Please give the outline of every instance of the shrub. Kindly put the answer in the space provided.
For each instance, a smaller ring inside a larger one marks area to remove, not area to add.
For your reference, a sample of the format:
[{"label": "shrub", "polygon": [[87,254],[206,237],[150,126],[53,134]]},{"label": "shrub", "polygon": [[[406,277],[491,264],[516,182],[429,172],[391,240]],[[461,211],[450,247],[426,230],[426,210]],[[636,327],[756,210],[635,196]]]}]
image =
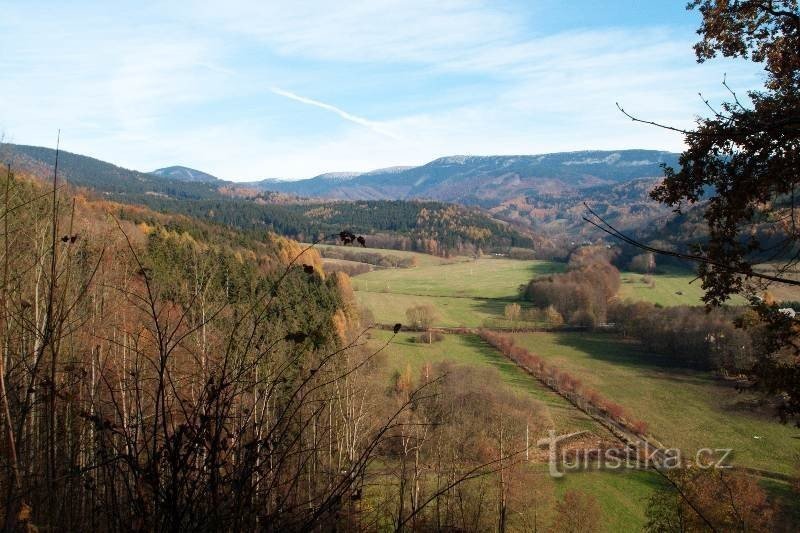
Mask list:
[{"label": "shrub", "polygon": [[594,329],[597,325],[598,322],[595,314],[588,310],[583,309],[575,311],[570,318],[570,325],[576,326],[585,327],[589,329]]},{"label": "shrub", "polygon": [[436,342],[440,342],[444,340],[445,336],[441,332],[437,331],[432,331],[430,330],[423,333],[416,337],[412,337],[412,341],[419,343],[431,344]]},{"label": "shrub", "polygon": [[564,495],[563,499],[556,504],[555,509],[556,514],[552,529],[555,532],[574,532],[591,533],[601,531],[601,525],[602,512],[596,497],[578,490],[570,489]]},{"label": "shrub", "polygon": [[546,322],[550,325],[555,327],[563,325],[564,321],[563,316],[556,310],[554,306],[550,305],[544,310],[544,315]]},{"label": "shrub", "polygon": [[645,435],[648,429],[648,425],[645,421],[641,420],[637,420],[631,424],[631,430],[635,433],[641,436]]},{"label": "shrub", "polygon": [[656,267],[655,256],[652,252],[645,253],[634,256],[631,260],[628,267],[630,271],[641,273],[650,273],[654,272]]},{"label": "shrub", "polygon": [[625,411],[623,407],[619,404],[609,400],[605,400],[602,408],[610,417],[619,422],[622,422],[624,419]]},{"label": "shrub", "polygon": [[506,305],[504,309],[504,315],[507,320],[512,321],[516,321],[520,319],[521,315],[521,308],[519,304],[515,303],[511,303]]},{"label": "shrub", "polygon": [[411,307],[406,310],[406,315],[410,327],[417,329],[421,329],[425,330],[431,327],[438,318],[438,312],[434,307],[428,304],[423,304]]}]

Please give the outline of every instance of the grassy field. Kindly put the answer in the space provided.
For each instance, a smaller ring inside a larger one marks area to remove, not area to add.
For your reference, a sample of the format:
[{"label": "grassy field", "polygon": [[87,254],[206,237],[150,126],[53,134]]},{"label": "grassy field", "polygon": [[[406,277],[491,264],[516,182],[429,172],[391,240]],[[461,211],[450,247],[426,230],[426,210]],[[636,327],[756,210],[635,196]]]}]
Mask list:
[{"label": "grassy field", "polygon": [[[649,275],[654,282],[652,286],[642,280],[644,274],[621,271],[621,284],[618,296],[622,299],[628,299],[648,302],[665,306],[688,305],[704,305],[702,301],[703,291],[700,280],[696,279],[697,275],[687,270],[665,267],[659,269],[658,273]],[[730,300],[731,305],[740,305],[746,303],[744,299],[738,296]]]},{"label": "grassy field", "polygon": [[[604,334],[562,333],[517,333],[518,342],[576,376],[648,423],[652,434],[665,445],[682,449],[691,459],[698,448],[733,448],[732,463],[782,473],[793,473],[800,451],[800,430],[778,423],[767,413],[752,413],[749,398],[705,373],[664,367],[635,343]],[[424,303],[434,306],[440,315],[435,325],[476,327],[502,316],[504,306],[518,297],[518,287],[535,276],[563,270],[563,264],[490,258],[449,263],[432,258],[414,269],[383,269],[352,278],[359,303],[372,310],[378,323],[404,322],[406,308]],[[401,332],[385,350],[390,369],[404,370],[408,364],[416,376],[424,363],[450,360],[472,366],[497,369],[508,386],[541,402],[545,426],[568,432],[587,429],[598,434],[605,431],[589,418],[517,368],[474,335],[446,335],[444,341],[430,345],[413,342],[414,333]],[[603,531],[640,531],[645,522],[645,501],[663,481],[650,472],[626,470],[621,472],[599,471],[567,473],[563,479],[553,479],[542,472],[541,485],[554,498],[559,498],[572,487],[595,495],[604,511]],[[623,271],[620,297],[666,305],[701,305],[702,288],[691,272],[666,268],[654,276],[655,287],[641,281],[642,275]],[[765,480],[771,492],[790,499],[785,484]],[[387,340],[389,332],[373,332],[373,344]]]},{"label": "grassy field", "polygon": [[611,532],[634,531],[641,531],[646,522],[645,512],[647,501],[654,491],[667,483],[657,474],[647,471],[623,469],[618,471],[602,470],[568,473],[562,478],[553,480],[557,497],[561,498],[566,491],[572,489],[579,490],[594,496],[602,509],[602,530]]},{"label": "grassy field", "polygon": [[355,293],[358,303],[373,312],[376,322],[384,324],[390,324],[406,321],[405,310],[412,306],[426,304],[433,306],[439,315],[434,325],[442,327],[479,327],[483,325],[486,319],[502,317],[504,306],[510,302],[505,300],[462,297],[437,297],[375,292],[358,291]]},{"label": "grassy field", "polygon": [[[426,296],[463,296],[487,299],[516,299],[519,287],[535,276],[564,270],[564,264],[546,261],[525,261],[497,258],[483,258],[476,261],[467,257],[443,258],[416,252],[370,248],[356,248],[365,251],[403,257],[415,257],[419,266],[409,269],[380,269],[354,278],[354,286],[361,291]],[[620,298],[644,301],[665,306],[686,305],[702,305],[703,290],[693,271],[663,265],[651,276],[655,284],[642,281],[643,274],[625,271],[621,272]],[[769,290],[780,300],[800,300],[800,289],[785,285],[774,284]],[[736,296],[729,301],[732,306],[746,304],[744,298]],[[472,304],[463,306],[462,315],[479,306]],[[318,248],[322,250],[336,246],[320,244]],[[459,325],[462,321],[456,320],[445,325]],[[370,306],[375,302],[375,298],[364,301]],[[488,315],[496,313],[497,305]],[[476,325],[481,321],[471,320]]]},{"label": "grassy field", "polygon": [[[643,275],[638,273],[628,272],[621,272],[621,286],[618,294],[620,298],[645,301],[665,306],[686,305],[704,305],[701,299],[704,293],[701,283],[694,272],[668,267],[660,267],[658,273],[650,276],[655,282],[653,286],[642,281]],[[778,301],[800,301],[800,288],[789,285],[774,283],[768,289]],[[732,305],[747,305],[745,298],[737,295],[732,297],[728,303]],[[796,277],[798,274],[790,273],[788,277]],[[775,275],[774,271],[767,272]]]},{"label": "grassy field", "polygon": [[574,374],[587,385],[596,389],[609,398],[622,404],[637,418],[645,420],[650,425],[650,432],[666,446],[677,447],[692,455],[700,448],[733,448],[732,463],[784,473],[792,473],[800,451],[800,430],[790,425],[782,425],[766,413],[758,415],[750,411],[748,397],[714,379],[708,373],[663,367],[635,343],[620,340],[613,335],[574,333],[529,333],[515,335],[519,343],[549,360],[557,366]]},{"label": "grassy field", "polygon": [[[777,423],[768,415],[754,415],[749,410],[749,398],[705,373],[663,367],[635,343],[623,341],[613,336],[569,333],[517,334],[523,344],[577,375],[586,383],[629,409],[633,415],[648,422],[653,435],[667,445],[689,450],[705,447],[734,449],[734,461],[739,464],[785,473],[791,472],[800,452],[800,430]],[[503,308],[516,293],[517,286],[533,275],[558,270],[560,265],[538,261],[518,261],[503,259],[483,259],[478,261],[405,270],[387,270],[356,277],[353,284],[384,283],[383,292],[357,291],[359,301],[374,312],[377,321],[383,323],[404,322],[406,308],[421,303],[431,303],[440,314],[437,326],[481,326],[487,318],[502,316]],[[701,289],[697,283],[689,284],[691,273],[668,270],[655,276],[656,284],[654,289],[639,281],[642,275],[623,272],[621,295],[667,305],[700,304]]]},{"label": "grassy field", "polygon": [[[465,258],[445,259],[419,253],[390,250],[366,249],[371,251],[404,256],[410,255],[417,258],[419,266],[405,269],[396,268],[380,269],[354,277],[352,281],[361,305],[371,310],[379,323],[392,323],[404,320],[406,308],[423,303],[433,305],[440,314],[435,325],[447,327],[476,327],[484,325],[486,320],[501,318],[506,304],[516,300],[525,308],[525,303],[518,301],[520,287],[536,276],[563,271],[565,264],[538,260],[527,261],[498,258],[483,258],[475,260]],[[657,273],[650,276],[655,283],[644,282],[642,274],[621,271],[621,285],[618,295],[621,299],[645,301],[665,306],[686,305],[703,305],[701,283],[691,271],[662,266]],[[735,297],[729,301],[733,306],[746,303],[742,297]]]},{"label": "grassy field", "polygon": [[[354,277],[352,281],[359,303],[373,313],[377,322],[387,324],[405,321],[405,310],[415,305],[428,304],[434,307],[439,315],[434,325],[446,327],[478,327],[483,325],[487,319],[497,319],[503,316],[504,306],[518,299],[519,287],[535,276],[563,269],[563,265],[545,261],[524,261],[495,258],[487,258],[444,264],[421,266],[409,269],[381,269]],[[519,302],[524,308],[526,303]]]},{"label": "grassy field", "polygon": [[353,286],[358,290],[427,296],[446,296],[511,299],[519,296],[519,286],[525,284],[535,276],[562,270],[561,264],[545,261],[528,261],[494,258],[483,258],[476,260],[440,265],[422,266],[410,269],[386,269],[357,276],[353,280]]},{"label": "grassy field", "polygon": [[[435,325],[446,327],[479,327],[485,325],[487,319],[500,319],[506,304],[517,301],[524,309],[527,303],[518,300],[519,288],[536,276],[563,270],[564,264],[542,261],[525,261],[486,258],[476,261],[431,265],[409,269],[382,269],[354,277],[352,282],[361,305],[371,310],[379,323],[402,322],[405,318],[405,310],[414,305],[429,304],[436,308],[439,316]],[[655,285],[643,282],[641,273],[622,272],[619,298],[646,301],[664,306],[683,305],[703,305],[701,299],[703,292],[699,281],[691,282],[695,276],[687,271],[665,269],[662,273],[652,275]],[[731,304],[744,304],[744,298],[738,297],[731,300]]]},{"label": "grassy field", "polygon": [[[380,254],[390,256],[403,257],[401,258],[412,257],[416,258],[417,264],[421,267],[455,263],[469,260],[464,257],[444,258],[428,254],[410,251],[387,249],[354,246],[350,246],[345,249],[355,252],[367,252]],[[342,249],[341,245],[322,244],[318,244],[314,246],[322,253],[327,249]]]}]

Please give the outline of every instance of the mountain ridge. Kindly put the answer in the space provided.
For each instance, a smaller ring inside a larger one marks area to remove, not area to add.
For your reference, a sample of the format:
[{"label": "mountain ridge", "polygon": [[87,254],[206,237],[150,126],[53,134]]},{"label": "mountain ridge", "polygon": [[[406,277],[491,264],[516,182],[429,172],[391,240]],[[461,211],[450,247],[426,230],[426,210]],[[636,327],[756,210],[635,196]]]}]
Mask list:
[{"label": "mountain ridge", "polygon": [[291,181],[265,180],[247,183],[246,186],[305,196],[351,200],[390,199],[408,199],[419,198],[487,206],[494,206],[511,197],[577,190],[603,185],[611,185],[634,179],[659,177],[663,175],[662,165],[677,166],[678,154],[665,151],[636,149],[610,151],[590,150],[529,155],[488,156],[458,155],[441,157],[420,166],[408,167],[393,167],[358,173],[326,173],[310,178]]},{"label": "mountain ridge", "polygon": [[[178,209],[176,201],[200,202],[210,212],[219,211],[218,202],[238,201],[259,204],[270,213],[266,225],[274,225],[275,217],[303,218],[306,214],[278,208],[274,204],[303,203],[320,207],[335,200],[350,202],[411,200],[443,202],[481,208],[491,217],[549,235],[583,235],[588,229],[582,219],[583,203],[587,201],[620,229],[633,230],[670,215],[669,209],[650,199],[649,192],[663,177],[662,164],[677,165],[678,154],[652,150],[587,151],[517,156],[447,156],[416,167],[392,167],[360,173],[330,173],[292,182],[269,179],[253,184],[203,178],[212,175],[186,167],[165,167],[161,175],[130,170],[93,158],[63,151],[59,160],[59,176],[76,186],[89,188],[106,197],[126,202],[150,205],[171,199],[174,204],[163,203],[162,209]],[[44,178],[51,175],[56,152],[50,148],[5,144],[0,146],[0,160],[11,161],[16,170],[28,171]],[[261,214],[253,213],[253,219],[265,220]],[[360,215],[353,210],[353,223]],[[327,216],[323,208],[318,215]]]},{"label": "mountain ridge", "polygon": [[[96,186],[101,176],[124,177],[161,185],[169,181],[193,184],[206,192],[216,186],[245,187],[293,194],[302,197],[354,200],[387,199],[427,199],[489,206],[498,205],[509,198],[534,194],[552,194],[556,192],[572,192],[602,185],[611,185],[642,178],[660,178],[663,174],[662,165],[678,166],[678,154],[660,150],[627,149],[610,151],[587,150],[528,155],[454,155],[441,157],[419,166],[396,166],[361,172],[330,172],[299,180],[266,179],[247,182],[237,182],[220,178],[200,170],[180,165],[169,166],[146,172],[125,169],[104,161],[77,154],[69,154],[91,163],[92,172],[83,172],[78,185]],[[53,151],[48,148],[24,145],[4,144],[26,165],[52,164]],[[76,173],[65,167],[66,174]]]}]

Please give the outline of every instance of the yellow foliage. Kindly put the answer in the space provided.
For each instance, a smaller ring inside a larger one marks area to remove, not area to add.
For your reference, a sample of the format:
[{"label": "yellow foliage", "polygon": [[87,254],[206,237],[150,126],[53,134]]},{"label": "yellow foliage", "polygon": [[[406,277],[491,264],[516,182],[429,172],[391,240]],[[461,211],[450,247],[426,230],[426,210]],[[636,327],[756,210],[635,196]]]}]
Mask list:
[{"label": "yellow foliage", "polygon": [[471,239],[476,240],[481,240],[488,239],[491,235],[491,231],[486,228],[482,228],[471,226],[465,228],[465,232]]},{"label": "yellow foliage", "polygon": [[348,324],[348,320],[343,310],[341,309],[337,309],[332,318],[333,327],[340,341],[345,342],[347,338]]}]

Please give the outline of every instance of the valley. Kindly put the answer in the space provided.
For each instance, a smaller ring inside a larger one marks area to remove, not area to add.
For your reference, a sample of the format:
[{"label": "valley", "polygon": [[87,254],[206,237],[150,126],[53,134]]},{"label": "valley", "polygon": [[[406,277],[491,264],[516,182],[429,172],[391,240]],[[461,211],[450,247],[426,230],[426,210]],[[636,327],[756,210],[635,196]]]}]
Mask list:
[{"label": "valley", "polygon": [[179,2],[43,2],[4,2],[0,17],[0,497],[0,532],[529,533],[796,533],[800,522],[800,0],[574,1]]},{"label": "valley", "polygon": [[[677,368],[641,347],[636,341],[611,333],[542,331],[512,333],[519,329],[548,327],[544,323],[506,320],[504,307],[517,301],[525,310],[530,304],[520,300],[518,288],[532,277],[563,271],[563,263],[485,257],[480,259],[456,258],[447,261],[418,258],[419,266],[410,268],[381,268],[352,278],[357,300],[378,323],[388,325],[406,320],[405,309],[422,304],[433,308],[432,328],[464,328],[462,333],[445,333],[440,341],[428,344],[418,332],[400,333],[386,350],[390,368],[418,376],[425,366],[447,360],[455,364],[498,370],[509,389],[530,397],[543,406],[541,418],[545,426],[563,433],[586,430],[596,438],[616,440],[608,431],[472,333],[477,328],[487,327],[510,331],[515,342],[617,403],[648,424],[648,435],[665,445],[686,451],[707,448],[731,448],[730,464],[763,472],[762,484],[786,504],[786,486],[782,480],[796,471],[798,428],[779,423],[767,408],[757,408],[757,398],[752,394],[737,392],[732,383],[726,383],[710,373]],[[572,473],[558,480],[542,476],[542,484],[557,494],[577,485],[598,495],[604,511],[605,531],[640,529],[644,525],[643,504],[663,482],[655,473],[635,470],[621,473],[598,471]],[[668,267],[644,284],[641,274],[622,272],[619,298],[656,303],[663,306],[700,305],[702,292],[693,283],[693,274]],[[380,342],[391,334],[377,330],[372,336]]]},{"label": "valley", "polygon": [[[64,171],[93,206],[108,203],[147,251],[167,288],[164,298],[189,304],[189,287],[204,299],[199,280],[207,278],[223,300],[246,301],[265,289],[256,271],[271,272],[281,264],[294,264],[292,255],[305,248],[301,261],[309,286],[292,276],[292,294],[278,313],[287,338],[305,339],[308,334],[293,327],[316,328],[318,318],[301,316],[304,308],[324,309],[332,331],[312,333],[315,345],[352,337],[358,356],[371,360],[359,385],[397,402],[431,381],[441,380],[465,395],[461,402],[491,405],[495,415],[470,406],[463,423],[469,425],[486,416],[474,446],[478,450],[491,448],[498,422],[530,449],[512,471],[518,491],[532,490],[517,504],[534,512],[519,512],[508,521],[513,530],[555,521],[554,505],[576,491],[597,500],[602,531],[638,530],[645,526],[647,501],[668,489],[663,478],[651,470],[588,468],[555,479],[547,473],[547,451],[533,444],[551,429],[561,434],[584,432],[564,449],[570,452],[621,447],[639,435],[681,450],[732,448],[731,464],[757,473],[758,483],[771,495],[784,521],[793,513],[786,481],[795,473],[797,428],[779,423],[755,394],[739,392],[706,368],[689,368],[647,348],[641,340],[618,332],[636,329],[636,314],[678,310],[677,317],[701,305],[704,292],[692,271],[668,262],[638,273],[627,269],[646,264],[629,251],[567,232],[577,242],[549,237],[493,217],[506,208],[465,207],[427,201],[369,200],[323,202],[276,193],[231,194],[229,186],[207,174],[178,167],[151,174],[134,173],[80,156],[67,157]],[[486,340],[485,332],[493,332],[547,369],[540,376]],[[592,308],[594,283],[606,284],[609,279],[587,277],[595,268],[610,269],[618,279],[603,306]],[[376,479],[393,478],[404,459],[392,452],[368,470]],[[560,310],[535,302],[533,280],[550,280],[562,289],[545,293]],[[581,201],[579,192],[555,202],[555,219],[541,218],[550,228],[563,226],[565,203]],[[363,232],[364,244],[342,245],[338,230],[345,226]],[[27,150],[25,167],[42,180],[49,167],[30,163],[38,152]],[[496,473],[490,473],[469,490],[495,492]],[[799,291],[784,287],[777,293],[783,300],[792,300]],[[510,219],[534,215],[517,205]],[[276,233],[304,240],[306,244],[290,244]],[[593,313],[590,325],[578,318],[586,309]],[[614,324],[611,315],[623,317],[631,323]],[[733,296],[732,307],[746,303],[743,297]],[[396,335],[389,331],[397,322],[405,325]],[[516,412],[505,421],[502,408]],[[369,411],[380,411],[379,403],[369,405]],[[217,259],[199,259],[211,251]],[[537,202],[524,204],[539,210]]]}]

